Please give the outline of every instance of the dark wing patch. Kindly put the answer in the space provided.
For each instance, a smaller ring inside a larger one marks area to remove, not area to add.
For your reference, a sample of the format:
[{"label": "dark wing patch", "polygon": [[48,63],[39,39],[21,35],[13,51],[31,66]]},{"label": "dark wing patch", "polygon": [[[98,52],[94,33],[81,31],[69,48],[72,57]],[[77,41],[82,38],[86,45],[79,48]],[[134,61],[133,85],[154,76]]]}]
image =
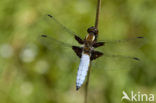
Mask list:
[{"label": "dark wing patch", "polygon": [[96,42],[98,43],[94,43],[93,46],[95,48],[102,46],[106,43],[104,42]]},{"label": "dark wing patch", "polygon": [[92,57],[89,59],[94,60],[97,58],[98,58],[103,55],[103,53],[98,51],[92,51],[91,56]]},{"label": "dark wing patch", "polygon": [[76,54],[77,56],[81,58],[82,52],[82,48],[77,46],[72,46],[72,48]]},{"label": "dark wing patch", "polygon": [[81,38],[76,35],[75,34],[75,39],[78,43],[83,44],[84,44],[84,42]]}]

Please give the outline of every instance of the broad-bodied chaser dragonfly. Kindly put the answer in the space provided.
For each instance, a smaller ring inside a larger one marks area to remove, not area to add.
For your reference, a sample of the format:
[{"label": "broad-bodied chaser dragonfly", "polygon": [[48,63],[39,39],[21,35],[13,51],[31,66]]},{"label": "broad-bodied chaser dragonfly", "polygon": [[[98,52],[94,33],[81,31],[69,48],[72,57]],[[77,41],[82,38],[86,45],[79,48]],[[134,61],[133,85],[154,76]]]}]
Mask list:
[{"label": "broad-bodied chaser dragonfly", "polygon": [[[79,89],[83,84],[87,75],[88,69],[91,61],[92,61],[104,55],[103,52],[98,51],[94,50],[99,47],[103,46],[108,43],[106,42],[98,42],[97,40],[98,34],[98,30],[93,26],[88,28],[87,33],[88,31],[88,33],[84,39],[82,39],[76,34],[71,31],[66,27],[63,25],[55,18],[51,15],[48,15],[50,19],[51,18],[53,20],[63,28],[70,34],[72,34],[72,35],[77,42],[82,45],[81,47],[77,46],[71,46],[71,47],[75,53],[80,59],[80,63],[78,69],[76,83],[76,90],[80,90]],[[42,38],[47,39],[56,40],[54,39],[53,38],[46,35],[41,35],[40,37],[42,40]],[[132,59],[137,61],[140,59],[136,57],[128,57],[126,58]],[[138,39],[140,39],[144,38],[140,36],[138,37],[136,37],[128,40]],[[115,41],[118,42],[123,42],[119,40],[120,41]],[[57,42],[59,42],[58,40]]]}]

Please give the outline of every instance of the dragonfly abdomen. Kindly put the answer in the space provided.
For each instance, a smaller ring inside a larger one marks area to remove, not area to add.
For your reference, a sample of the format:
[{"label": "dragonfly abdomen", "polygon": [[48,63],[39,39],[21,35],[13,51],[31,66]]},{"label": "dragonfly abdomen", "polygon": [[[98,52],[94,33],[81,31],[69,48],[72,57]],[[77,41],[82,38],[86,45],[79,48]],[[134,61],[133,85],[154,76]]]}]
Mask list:
[{"label": "dragonfly abdomen", "polygon": [[85,80],[85,78],[87,74],[90,63],[90,56],[88,54],[82,53],[82,54],[81,58],[80,63],[77,74],[76,86],[76,90],[77,90],[81,87]]}]

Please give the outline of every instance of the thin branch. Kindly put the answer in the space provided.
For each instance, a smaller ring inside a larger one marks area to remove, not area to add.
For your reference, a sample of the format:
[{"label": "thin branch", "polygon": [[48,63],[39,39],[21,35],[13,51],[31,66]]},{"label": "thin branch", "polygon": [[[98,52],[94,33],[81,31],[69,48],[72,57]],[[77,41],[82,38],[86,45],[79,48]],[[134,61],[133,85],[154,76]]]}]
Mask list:
[{"label": "thin branch", "polygon": [[85,87],[85,98],[84,103],[87,103],[88,91],[89,80],[91,68],[91,60],[90,62],[89,69],[88,70],[87,79]]},{"label": "thin branch", "polygon": [[[85,87],[85,98],[84,103],[87,103],[88,91],[89,80],[91,68],[91,62],[90,60],[90,64],[88,72],[87,79]],[[97,3],[96,17],[95,22],[95,26],[97,29],[98,31],[98,27],[99,17],[101,4],[101,0],[98,0]]]},{"label": "thin branch", "polygon": [[98,0],[96,13],[95,26],[98,30],[98,28],[99,18],[101,5],[101,0]]}]

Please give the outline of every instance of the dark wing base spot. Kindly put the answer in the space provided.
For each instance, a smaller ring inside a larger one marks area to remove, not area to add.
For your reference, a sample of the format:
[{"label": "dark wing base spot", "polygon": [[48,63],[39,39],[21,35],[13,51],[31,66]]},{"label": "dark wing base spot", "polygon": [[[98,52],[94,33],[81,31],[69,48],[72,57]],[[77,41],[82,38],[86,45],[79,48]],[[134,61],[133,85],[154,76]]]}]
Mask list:
[{"label": "dark wing base spot", "polygon": [[81,58],[82,52],[82,48],[77,46],[72,46],[72,48],[78,57]]},{"label": "dark wing base spot", "polygon": [[84,42],[81,38],[76,35],[75,36],[75,40],[80,44],[84,44]]},{"label": "dark wing base spot", "polygon": [[90,59],[92,60],[96,60],[95,59],[100,57],[104,54],[102,52],[96,51],[92,51]]},{"label": "dark wing base spot", "polygon": [[96,48],[104,45],[106,43],[104,42],[98,42],[92,45],[94,46],[92,47]]}]

